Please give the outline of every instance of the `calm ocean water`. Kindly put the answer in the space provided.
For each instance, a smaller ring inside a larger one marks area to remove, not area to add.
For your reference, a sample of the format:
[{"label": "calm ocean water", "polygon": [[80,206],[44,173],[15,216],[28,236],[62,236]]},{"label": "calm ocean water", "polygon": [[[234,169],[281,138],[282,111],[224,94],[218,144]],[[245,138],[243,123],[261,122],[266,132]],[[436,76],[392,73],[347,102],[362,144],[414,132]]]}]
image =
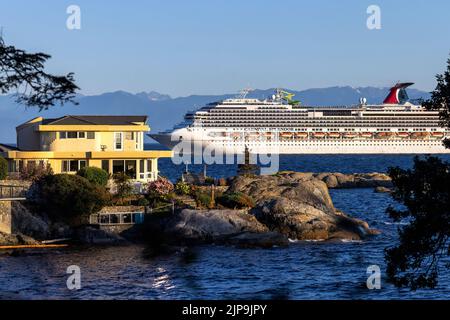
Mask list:
[{"label": "calm ocean water", "polygon": [[[439,287],[433,290],[421,290],[414,292],[404,289],[400,290],[389,284],[382,275],[381,290],[368,290],[366,284],[368,265],[378,265],[384,273],[384,249],[397,241],[397,224],[393,224],[384,212],[387,206],[393,203],[389,195],[376,193],[372,189],[330,190],[335,206],[347,213],[365,220],[373,227],[382,231],[381,235],[362,242],[327,243],[321,242],[292,242],[288,248],[256,249],[243,249],[221,246],[200,246],[183,253],[147,259],[143,254],[144,246],[74,248],[42,252],[34,252],[13,257],[0,255],[0,298],[29,299],[249,299],[450,299],[450,272],[442,268]],[[292,155],[280,157],[280,170],[355,172],[384,172],[390,166],[411,167],[412,156],[377,155],[355,156],[304,156]],[[70,265],[77,265],[81,268],[82,290],[69,291],[66,286],[66,268]],[[161,159],[159,168],[162,174],[173,180],[177,179],[185,166],[176,166],[168,159]],[[236,167],[231,165],[223,166],[212,165],[207,168],[208,174],[217,177],[231,176],[235,174]],[[201,172],[203,165],[191,166],[189,170]]]}]

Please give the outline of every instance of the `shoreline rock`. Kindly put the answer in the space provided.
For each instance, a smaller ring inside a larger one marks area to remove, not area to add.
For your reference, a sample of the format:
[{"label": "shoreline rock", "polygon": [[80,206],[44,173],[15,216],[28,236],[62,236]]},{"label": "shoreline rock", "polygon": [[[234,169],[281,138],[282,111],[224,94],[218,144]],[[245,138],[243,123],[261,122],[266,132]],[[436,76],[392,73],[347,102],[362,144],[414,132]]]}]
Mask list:
[{"label": "shoreline rock", "polygon": [[282,246],[287,245],[288,241],[287,237],[279,233],[269,231],[267,227],[261,223],[252,215],[245,210],[234,210],[230,209],[220,210],[204,210],[184,209],[160,221],[160,230],[170,242],[193,244],[207,243],[228,244],[246,247],[261,247]]},{"label": "shoreline rock", "polygon": [[274,176],[285,177],[290,177],[295,180],[310,180],[314,178],[325,182],[329,189],[352,188],[369,188],[384,187],[389,188],[393,187],[391,178],[385,173],[374,172],[372,173],[357,173],[347,174],[336,172],[319,172],[321,173],[307,172],[283,171],[276,174]]},{"label": "shoreline rock", "polygon": [[0,233],[0,245],[3,246],[25,245],[31,245],[40,244],[40,242],[36,240],[31,237],[24,235],[20,233],[14,234],[8,234],[1,232]]},{"label": "shoreline rock", "polygon": [[[255,200],[256,206],[250,211],[257,219],[271,230],[284,234],[291,239],[306,240],[325,240],[336,239],[361,240],[378,232],[371,229],[366,222],[348,216],[335,208],[329,194],[327,185],[323,180],[327,175],[318,178],[312,173],[285,172],[270,176],[239,176],[232,179],[228,192],[241,192],[250,196]],[[338,181],[341,177],[335,176]]]},{"label": "shoreline rock", "polygon": [[[255,202],[255,207],[250,210],[234,210],[230,209],[202,210],[184,209],[176,213],[151,222],[153,230],[161,234],[160,238],[170,244],[185,243],[189,244],[212,243],[234,245],[244,247],[263,247],[284,246],[288,244],[288,238],[296,240],[360,240],[378,234],[377,230],[371,229],[366,222],[349,216],[335,208],[329,193],[329,188],[374,188],[374,192],[391,192],[392,182],[387,174],[378,173],[356,174],[298,172],[287,171],[267,176],[239,176],[230,178],[227,193],[241,192],[250,196]],[[0,244],[34,244],[41,240],[55,238],[71,238],[79,243],[95,245],[111,245],[127,243],[130,238],[88,226],[74,228],[62,223],[51,222],[43,215],[36,215],[19,202],[16,206],[15,225],[19,227],[14,235],[0,234]],[[146,235],[137,228],[138,239],[131,240],[145,241]]]},{"label": "shoreline rock", "polygon": [[385,187],[381,186],[379,186],[374,189],[374,192],[379,193],[392,193],[393,190],[390,188]]}]

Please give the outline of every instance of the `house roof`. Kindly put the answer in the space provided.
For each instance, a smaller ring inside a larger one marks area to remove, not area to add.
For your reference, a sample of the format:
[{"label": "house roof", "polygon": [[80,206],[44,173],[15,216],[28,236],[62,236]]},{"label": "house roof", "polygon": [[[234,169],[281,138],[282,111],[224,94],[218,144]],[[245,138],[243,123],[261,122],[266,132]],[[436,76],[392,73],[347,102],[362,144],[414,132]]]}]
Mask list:
[{"label": "house roof", "polygon": [[148,116],[133,116],[135,115],[127,116],[121,116],[110,115],[106,116],[88,115],[68,115],[59,118],[47,119],[43,119],[42,124],[45,125],[132,125],[136,123],[146,123]]},{"label": "house roof", "polygon": [[0,144],[0,152],[16,151],[19,149],[16,147],[4,144]]}]

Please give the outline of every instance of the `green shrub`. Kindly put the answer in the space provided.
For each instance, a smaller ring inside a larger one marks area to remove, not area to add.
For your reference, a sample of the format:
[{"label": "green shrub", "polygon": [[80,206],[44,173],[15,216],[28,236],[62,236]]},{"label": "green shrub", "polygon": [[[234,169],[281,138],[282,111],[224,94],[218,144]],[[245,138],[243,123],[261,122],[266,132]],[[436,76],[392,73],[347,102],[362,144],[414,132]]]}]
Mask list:
[{"label": "green shrub", "polygon": [[125,173],[117,173],[113,175],[114,182],[116,187],[116,195],[117,197],[123,199],[133,194],[134,189],[131,183],[130,179],[129,175],[128,177]]},{"label": "green shrub", "polygon": [[150,204],[148,200],[145,198],[139,198],[137,201],[137,205],[140,206],[148,206]]},{"label": "green shrub", "polygon": [[255,206],[255,203],[253,199],[249,196],[240,192],[235,192],[233,193],[225,193],[217,198],[217,202],[223,206],[227,207],[228,208],[238,209],[245,208],[251,208]]},{"label": "green shrub", "polygon": [[205,183],[206,185],[210,185],[215,184],[215,179],[212,177],[206,177],[205,179]]},{"label": "green shrub", "polygon": [[181,181],[175,184],[175,192],[180,195],[189,195],[191,191],[191,189],[190,185],[185,182]]},{"label": "green shrub", "polygon": [[2,180],[6,179],[8,172],[8,165],[7,160],[2,157],[0,157],[0,180]]},{"label": "green shrub", "polygon": [[98,212],[101,208],[109,203],[110,199],[110,194],[102,187],[91,183],[86,179],[77,175],[61,174],[55,175],[47,175],[42,177],[34,182],[31,188],[31,195],[30,202],[38,207],[41,212],[45,212],[53,221],[60,221],[72,224],[80,224],[87,223],[90,214]]},{"label": "green shrub", "polygon": [[200,191],[196,191],[194,195],[195,200],[198,207],[211,208],[213,207],[213,202],[211,198],[211,195],[208,193]]},{"label": "green shrub", "polygon": [[83,167],[77,172],[77,176],[78,175],[85,178],[90,182],[97,185],[102,186],[106,186],[108,182],[109,178],[109,173],[104,170],[100,168],[94,167]]}]

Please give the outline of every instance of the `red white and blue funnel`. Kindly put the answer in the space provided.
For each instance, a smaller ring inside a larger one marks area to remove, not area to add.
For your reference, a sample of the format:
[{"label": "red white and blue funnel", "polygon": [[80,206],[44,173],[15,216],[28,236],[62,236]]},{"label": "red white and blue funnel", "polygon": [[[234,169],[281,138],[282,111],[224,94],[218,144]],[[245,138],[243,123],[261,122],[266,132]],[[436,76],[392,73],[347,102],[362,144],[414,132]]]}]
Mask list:
[{"label": "red white and blue funnel", "polygon": [[390,92],[383,102],[383,104],[401,104],[405,102],[409,99],[405,89],[406,88],[414,84],[415,83],[398,83],[390,89]]}]

